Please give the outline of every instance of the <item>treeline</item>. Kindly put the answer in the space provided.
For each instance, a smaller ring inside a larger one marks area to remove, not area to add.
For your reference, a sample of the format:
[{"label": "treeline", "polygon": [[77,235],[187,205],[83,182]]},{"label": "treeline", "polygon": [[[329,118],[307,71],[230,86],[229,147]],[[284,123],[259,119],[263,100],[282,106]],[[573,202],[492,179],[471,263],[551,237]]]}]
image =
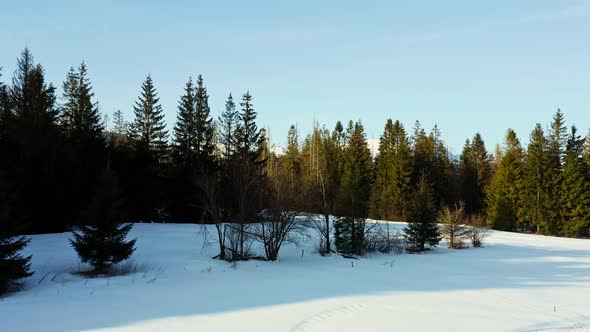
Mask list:
[{"label": "treeline", "polygon": [[[84,63],[66,73],[60,94],[45,78],[43,66],[34,63],[30,50],[25,49],[19,59],[11,83],[0,85],[0,183],[2,239],[16,234],[66,231],[75,225],[92,226],[104,218],[115,224],[123,222],[160,221],[206,223],[216,225],[220,259],[249,258],[247,240],[254,238],[263,243],[268,259],[276,259],[280,246],[297,226],[297,212],[317,213],[324,219],[310,221],[321,235],[323,252],[328,253],[335,248],[342,253],[361,254],[365,249],[366,218],[396,220],[423,223],[416,245],[419,251],[441,236],[432,225],[440,208],[460,203],[465,216],[484,216],[491,227],[504,230],[525,230],[544,234],[566,236],[587,236],[590,223],[590,141],[581,137],[573,126],[568,130],[562,113],[558,110],[547,133],[539,123],[531,133],[529,145],[524,150],[513,130],[508,130],[504,146],[490,154],[479,134],[467,140],[459,159],[451,158],[437,126],[428,132],[417,121],[410,134],[399,121],[388,120],[380,139],[378,155],[374,158],[370,153],[362,122],[337,122],[333,130],[317,125],[302,139],[294,125],[289,130],[284,154],[271,151],[265,129],[257,127],[252,94],[246,92],[238,100],[228,95],[223,113],[217,119],[211,115],[208,92],[202,76],[187,81],[178,103],[177,120],[169,133],[154,81],[147,75],[133,108],[133,119],[128,123],[119,110],[114,113],[112,125],[106,122],[94,95],[87,67]],[[104,215],[116,205],[117,215]],[[21,247],[27,243],[23,238],[17,238]]]}]

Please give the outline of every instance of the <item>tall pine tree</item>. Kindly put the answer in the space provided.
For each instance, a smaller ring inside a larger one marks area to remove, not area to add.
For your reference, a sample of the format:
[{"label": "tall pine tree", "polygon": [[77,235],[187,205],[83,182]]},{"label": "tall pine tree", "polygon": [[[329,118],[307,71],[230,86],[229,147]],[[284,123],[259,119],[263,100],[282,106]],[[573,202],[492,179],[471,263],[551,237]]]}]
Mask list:
[{"label": "tall pine tree", "polygon": [[345,157],[343,171],[340,183],[340,195],[338,201],[337,215],[340,217],[334,223],[335,231],[335,243],[339,252],[347,254],[361,255],[364,249],[365,224],[368,213],[370,195],[372,180],[372,159],[370,151],[367,144],[364,128],[360,122],[356,122],[350,134],[350,138],[345,151]]},{"label": "tall pine tree", "polygon": [[576,127],[572,125],[570,134],[566,144],[564,163],[563,179],[561,185],[561,191],[562,197],[561,204],[563,212],[563,235],[568,236],[575,236],[579,237],[587,235],[590,228],[590,167],[582,156],[584,141],[577,133]]},{"label": "tall pine tree", "polygon": [[167,139],[168,133],[165,128],[164,115],[152,78],[148,75],[142,85],[142,90],[140,95],[134,106],[134,120],[131,127],[131,136],[134,140],[136,149],[147,155],[157,162],[165,155],[167,146]]},{"label": "tall pine tree", "polygon": [[391,119],[388,119],[383,133],[380,139],[379,150],[379,154],[376,159],[375,164],[376,179],[371,194],[371,215],[375,218],[389,220],[404,220],[409,201],[411,192],[411,185],[412,165],[410,145],[403,126],[398,120],[394,124]]},{"label": "tall pine tree", "polygon": [[437,216],[437,210],[433,201],[431,185],[428,181],[426,174],[423,174],[420,178],[416,189],[414,193],[412,203],[409,209],[407,219],[408,225],[404,230],[405,236],[408,242],[408,246],[407,250],[411,252],[420,252],[426,250],[426,245],[431,246],[436,246],[440,241],[442,236],[439,228],[436,222]]},{"label": "tall pine tree", "polygon": [[503,154],[498,162],[498,166],[489,187],[487,198],[487,208],[488,220],[493,228],[503,230],[512,230],[516,226],[525,226],[526,223],[523,217],[522,189],[523,187],[523,152],[519,141],[515,132],[510,128],[506,134],[505,143],[505,149]]}]

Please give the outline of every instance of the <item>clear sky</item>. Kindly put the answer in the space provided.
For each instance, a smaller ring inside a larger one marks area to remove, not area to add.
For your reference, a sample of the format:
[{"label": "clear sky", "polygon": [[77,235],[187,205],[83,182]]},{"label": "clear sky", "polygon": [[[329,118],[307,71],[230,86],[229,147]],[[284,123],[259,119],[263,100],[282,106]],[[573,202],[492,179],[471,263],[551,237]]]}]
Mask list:
[{"label": "clear sky", "polygon": [[77,66],[83,60],[87,63],[101,110],[111,115],[114,110],[121,109],[129,121],[132,116],[132,107],[146,74],[150,73],[158,89],[170,129],[174,122],[178,99],[189,76],[204,75],[214,116],[218,115],[228,94],[240,95],[248,89],[253,95],[260,124],[270,128],[273,141],[281,146],[285,144],[288,127],[296,123],[303,136],[311,129],[314,118],[331,128],[337,120],[362,119],[369,138],[378,138],[387,118],[400,119],[410,131],[415,120],[420,120],[426,129],[438,124],[452,152],[459,152],[465,139],[480,130],[489,149],[502,141],[507,127],[513,127],[525,143],[536,121],[547,125],[558,106],[564,111],[569,124],[574,123],[585,133],[590,125],[590,1],[549,0],[491,1],[222,1],[6,1],[0,5],[0,66],[4,66],[3,80],[8,81],[14,70],[17,56],[27,44],[37,61],[45,66],[48,78],[60,88],[69,66]]}]

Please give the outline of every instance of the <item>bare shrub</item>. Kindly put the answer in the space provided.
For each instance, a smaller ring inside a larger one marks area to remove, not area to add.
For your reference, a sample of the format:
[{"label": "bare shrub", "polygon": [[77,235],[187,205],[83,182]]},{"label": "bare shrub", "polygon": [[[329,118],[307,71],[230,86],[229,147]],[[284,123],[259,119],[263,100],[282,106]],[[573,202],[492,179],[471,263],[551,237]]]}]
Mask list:
[{"label": "bare shrub", "polygon": [[388,253],[393,252],[400,255],[403,251],[405,246],[405,239],[401,233],[393,229],[389,223],[374,223],[371,227],[367,227],[367,230],[365,234],[365,252],[374,252],[378,251],[384,253]]},{"label": "bare shrub", "polygon": [[488,229],[486,226],[486,222],[484,218],[477,214],[473,214],[475,215],[470,215],[467,219],[467,223],[470,227],[469,238],[471,242],[473,247],[477,248],[483,245],[484,241],[488,234]]},{"label": "bare shrub", "polygon": [[458,202],[452,210],[446,206],[445,206],[440,210],[438,218],[438,223],[442,224],[442,235],[448,242],[448,248],[455,249],[465,248],[463,240],[470,237],[471,229],[464,226],[464,206],[463,202]]},{"label": "bare shrub", "polygon": [[255,241],[259,242],[263,245],[265,252],[265,258],[270,261],[277,261],[280,249],[284,243],[291,243],[298,244],[298,239],[300,239],[303,230],[303,225],[298,219],[298,212],[288,212],[277,210],[266,210],[263,216],[263,221],[252,225],[251,230],[247,231],[247,235],[251,237]]}]

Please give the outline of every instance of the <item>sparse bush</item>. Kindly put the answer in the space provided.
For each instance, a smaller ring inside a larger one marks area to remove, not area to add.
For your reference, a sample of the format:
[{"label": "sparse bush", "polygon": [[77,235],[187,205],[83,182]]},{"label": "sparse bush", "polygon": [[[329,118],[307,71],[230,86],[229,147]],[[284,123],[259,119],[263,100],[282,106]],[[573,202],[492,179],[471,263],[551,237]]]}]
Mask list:
[{"label": "sparse bush", "polygon": [[393,231],[389,223],[382,224],[376,223],[367,230],[365,237],[365,252],[373,252],[378,251],[384,253],[388,253],[393,252],[398,254],[402,253],[405,245],[405,240],[401,232]]},{"label": "sparse bush", "polygon": [[464,226],[464,202],[460,202],[451,210],[448,206],[443,206],[438,215],[438,223],[442,224],[442,235],[448,242],[448,248],[455,249],[460,249],[465,247],[463,241],[470,236],[470,229]]},{"label": "sparse bush", "polygon": [[469,233],[469,237],[471,241],[473,247],[477,248],[482,246],[484,241],[488,234],[488,228],[486,228],[486,221],[480,215],[476,214],[468,217],[467,219],[467,223],[471,228]]}]

